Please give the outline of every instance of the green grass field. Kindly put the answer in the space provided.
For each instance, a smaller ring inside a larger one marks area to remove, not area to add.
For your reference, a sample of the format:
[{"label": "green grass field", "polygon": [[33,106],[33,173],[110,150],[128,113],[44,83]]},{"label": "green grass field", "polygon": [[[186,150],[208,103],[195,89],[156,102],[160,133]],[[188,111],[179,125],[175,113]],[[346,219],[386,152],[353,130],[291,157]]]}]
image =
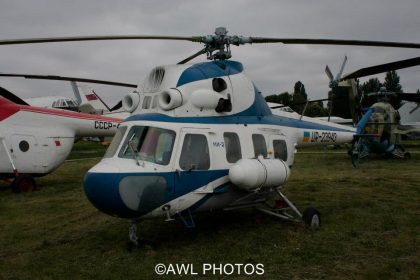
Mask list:
[{"label": "green grass field", "polygon": [[[414,153],[410,161],[390,160],[370,160],[357,170],[353,168],[347,155],[333,150],[324,152],[321,148],[318,153],[297,153],[291,178],[282,191],[301,209],[314,204],[322,214],[322,227],[317,231],[311,231],[301,226],[282,221],[250,209],[232,212],[208,213],[196,215],[196,229],[186,229],[179,221],[147,220],[139,225],[139,234],[154,244],[131,252],[127,249],[129,221],[111,217],[97,211],[87,200],[83,191],[82,182],[85,172],[100,159],[90,159],[67,162],[52,174],[37,180],[41,187],[39,191],[25,194],[14,194],[4,183],[0,187],[0,279],[155,279],[182,278],[157,276],[154,270],[155,264],[193,264],[197,271],[205,263],[251,263],[264,265],[264,275],[256,277],[243,274],[204,276],[211,279],[420,279],[420,154]],[[95,157],[105,150],[92,144],[79,143],[71,158],[90,158],[92,154],[89,149],[96,147]],[[419,149],[414,143],[410,149]]]}]

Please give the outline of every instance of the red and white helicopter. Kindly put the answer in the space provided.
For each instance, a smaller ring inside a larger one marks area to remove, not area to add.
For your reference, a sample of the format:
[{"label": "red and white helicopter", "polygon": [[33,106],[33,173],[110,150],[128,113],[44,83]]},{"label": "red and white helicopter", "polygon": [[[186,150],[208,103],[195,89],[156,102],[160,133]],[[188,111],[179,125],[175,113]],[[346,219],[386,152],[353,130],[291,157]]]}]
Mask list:
[{"label": "red and white helicopter", "polygon": [[[96,40],[143,39],[182,40],[203,43],[206,47],[175,65],[160,66],[153,69],[141,85],[122,100],[123,105],[132,115],[121,123],[115,136],[103,159],[86,174],[84,181],[85,193],[93,205],[106,214],[132,220],[129,233],[131,242],[138,244],[137,223],[144,218],[158,217],[168,221],[178,217],[187,227],[194,226],[193,213],[218,209],[230,210],[252,207],[274,216],[296,222],[304,221],[307,225],[315,228],[320,225],[320,214],[313,206],[301,213],[280,190],[287,183],[298,145],[320,145],[352,142],[355,129],[350,127],[296,115],[285,111],[278,112],[270,109],[259,90],[244,73],[242,63],[231,60],[230,46],[255,43],[322,44],[420,48],[420,44],[387,42],[321,39],[296,39],[229,36],[225,28],[217,28],[214,35],[186,37],[170,36],[101,36],[3,40],[0,44],[15,44]],[[208,62],[184,64],[202,54],[207,54]]]},{"label": "red and white helicopter", "polygon": [[62,164],[69,154],[76,138],[88,136],[113,136],[122,119],[81,113],[58,109],[51,109],[31,106],[5,89],[0,87],[0,179],[13,179],[11,185],[13,190],[17,192],[26,192],[36,189],[36,184],[34,178],[48,174]]}]

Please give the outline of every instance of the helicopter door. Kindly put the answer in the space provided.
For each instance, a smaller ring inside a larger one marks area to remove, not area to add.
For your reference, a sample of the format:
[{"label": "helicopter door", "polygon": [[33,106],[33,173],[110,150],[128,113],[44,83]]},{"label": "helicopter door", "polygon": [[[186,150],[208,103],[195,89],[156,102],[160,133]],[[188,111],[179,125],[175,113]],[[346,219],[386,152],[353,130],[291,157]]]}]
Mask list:
[{"label": "helicopter door", "polygon": [[209,134],[207,129],[188,129],[181,129],[181,140],[180,151],[177,158],[176,168],[177,170],[175,177],[175,192],[180,195],[188,193],[200,187],[207,185],[211,179],[211,171],[208,170],[211,168],[211,157],[209,141]]},{"label": "helicopter door", "polygon": [[35,137],[31,135],[14,134],[12,137],[12,152],[11,154],[17,169],[19,172],[28,173],[37,173],[39,167],[38,158],[38,146]]}]

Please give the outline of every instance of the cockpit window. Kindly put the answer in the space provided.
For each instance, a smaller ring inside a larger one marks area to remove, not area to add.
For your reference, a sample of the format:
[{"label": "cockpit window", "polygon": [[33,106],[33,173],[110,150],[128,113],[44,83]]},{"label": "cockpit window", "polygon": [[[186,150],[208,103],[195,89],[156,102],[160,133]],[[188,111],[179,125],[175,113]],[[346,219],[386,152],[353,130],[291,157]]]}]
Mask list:
[{"label": "cockpit window", "polygon": [[70,100],[68,100],[67,103],[69,107],[76,107],[77,106],[74,101]]},{"label": "cockpit window", "polygon": [[145,126],[133,126],[128,133],[123,144],[118,156],[122,158],[132,158],[141,161],[145,161],[163,165],[169,164],[176,134],[174,131],[161,128]]},{"label": "cockpit window", "polygon": [[104,156],[104,158],[110,158],[114,156],[120,144],[127,129],[127,127],[125,126],[120,126],[117,131],[114,137]]}]

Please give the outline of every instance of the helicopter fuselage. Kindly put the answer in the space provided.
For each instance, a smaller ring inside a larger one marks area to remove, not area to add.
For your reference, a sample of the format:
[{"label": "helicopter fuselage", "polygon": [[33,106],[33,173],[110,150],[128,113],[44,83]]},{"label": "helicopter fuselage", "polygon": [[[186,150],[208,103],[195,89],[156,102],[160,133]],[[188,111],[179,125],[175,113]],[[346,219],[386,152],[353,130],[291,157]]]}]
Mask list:
[{"label": "helicopter fuselage", "polygon": [[[275,193],[272,188],[258,182],[249,189],[233,184],[229,174],[230,169],[238,163],[240,159],[253,159],[260,162],[275,160],[284,163],[287,176],[283,182],[285,184],[293,164],[296,144],[311,143],[311,135],[336,135],[327,139],[330,144],[347,142],[353,138],[353,131],[324,126],[320,124],[273,115],[261,117],[176,118],[158,114],[135,115],[122,123],[104,159],[87,173],[84,183],[86,195],[95,207],[108,214],[126,218],[136,219],[160,216],[171,216],[184,211],[202,211],[234,207],[263,201],[270,198]],[[276,174],[259,174],[259,169],[252,169],[250,176],[266,176],[265,181],[269,180]],[[144,142],[139,146],[139,140]],[[317,145],[322,142],[312,142]]]},{"label": "helicopter fuselage", "polygon": [[293,163],[297,145],[314,145],[337,144],[352,141],[354,132],[353,128],[305,117],[297,117],[292,113],[273,113],[256,87],[243,73],[242,64],[232,61],[216,61],[189,65],[177,65],[156,67],[138,88],[123,99],[123,108],[133,113],[120,126],[104,158],[86,174],[84,182],[85,193],[95,207],[110,215],[137,220],[143,218],[160,216],[168,218],[177,215],[184,215],[196,211],[219,209],[235,209],[264,202],[272,196],[278,187],[286,183]]}]

